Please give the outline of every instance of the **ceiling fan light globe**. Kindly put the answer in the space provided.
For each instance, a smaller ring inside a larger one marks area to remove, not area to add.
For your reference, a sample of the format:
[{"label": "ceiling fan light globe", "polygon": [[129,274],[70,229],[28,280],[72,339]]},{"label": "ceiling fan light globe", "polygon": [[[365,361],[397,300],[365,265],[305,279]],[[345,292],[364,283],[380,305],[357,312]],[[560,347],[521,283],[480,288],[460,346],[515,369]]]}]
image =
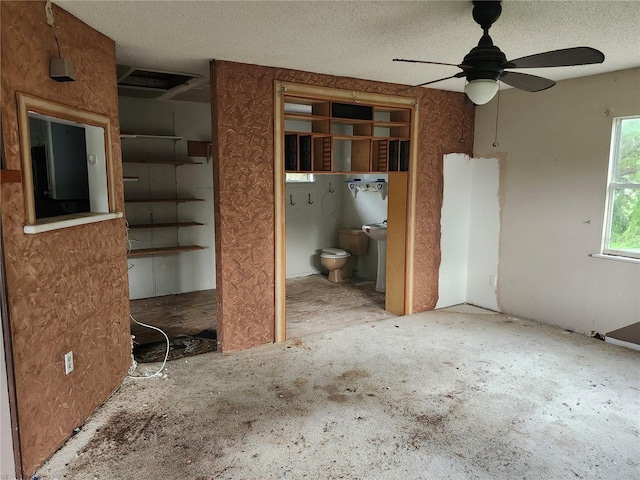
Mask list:
[{"label": "ceiling fan light globe", "polygon": [[483,105],[487,103],[495,96],[498,91],[499,86],[497,80],[487,79],[477,79],[475,80],[471,80],[465,87],[465,93],[472,102],[477,105]]}]

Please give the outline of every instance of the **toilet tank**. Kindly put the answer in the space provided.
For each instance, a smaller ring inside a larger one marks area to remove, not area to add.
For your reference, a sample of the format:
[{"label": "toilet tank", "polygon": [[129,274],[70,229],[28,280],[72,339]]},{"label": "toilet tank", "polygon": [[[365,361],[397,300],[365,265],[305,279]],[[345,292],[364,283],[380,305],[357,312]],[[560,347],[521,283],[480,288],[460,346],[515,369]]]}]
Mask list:
[{"label": "toilet tank", "polygon": [[339,232],[339,247],[347,251],[353,255],[361,256],[367,253],[368,245],[368,236],[360,229],[341,229]]}]

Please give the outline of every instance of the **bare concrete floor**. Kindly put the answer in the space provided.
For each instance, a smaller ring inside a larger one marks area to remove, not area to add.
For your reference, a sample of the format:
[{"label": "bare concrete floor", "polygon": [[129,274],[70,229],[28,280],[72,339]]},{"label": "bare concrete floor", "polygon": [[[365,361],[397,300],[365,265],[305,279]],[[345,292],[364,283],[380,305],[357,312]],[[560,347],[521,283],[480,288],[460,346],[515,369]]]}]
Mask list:
[{"label": "bare concrete floor", "polygon": [[639,379],[640,353],[577,334],[504,315],[435,311],[352,326],[232,354],[206,354],[169,363],[163,378],[127,379],[120,389],[36,475],[41,479],[372,479],[636,479],[640,477]]}]

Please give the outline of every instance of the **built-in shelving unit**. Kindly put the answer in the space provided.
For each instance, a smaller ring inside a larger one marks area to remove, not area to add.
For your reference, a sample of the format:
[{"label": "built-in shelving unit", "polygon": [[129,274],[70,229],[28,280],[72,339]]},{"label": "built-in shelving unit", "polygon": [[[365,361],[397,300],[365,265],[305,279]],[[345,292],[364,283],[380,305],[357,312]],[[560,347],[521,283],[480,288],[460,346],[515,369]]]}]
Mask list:
[{"label": "built-in shelving unit", "polygon": [[383,107],[358,103],[351,104],[294,97],[285,97],[285,133],[284,146],[285,168],[286,172],[305,173],[388,173],[409,170],[411,119],[411,109],[405,108]]},{"label": "built-in shelving unit", "polygon": [[[176,204],[176,210],[169,216],[176,218],[171,220],[155,222],[154,219],[153,210],[150,209],[149,218],[152,222],[144,223],[136,223],[129,225],[129,229],[157,229],[178,228],[202,226],[203,223],[192,221],[178,221],[177,205],[190,202],[201,202],[205,199],[197,198],[171,197],[166,195],[166,191],[163,195],[154,196],[152,192],[152,185],[149,181],[149,196],[145,198],[125,198],[125,203],[136,204],[150,203],[148,204],[171,203]],[[147,169],[153,165],[180,167],[186,165],[202,165],[203,162],[181,160],[176,158],[175,149],[175,143],[183,139],[182,137],[171,135],[130,133],[121,133],[121,139],[136,139],[156,141],[168,140],[174,142],[174,147],[170,158],[163,158],[155,154],[151,155],[146,151],[147,158],[140,158],[144,156],[138,153],[130,159],[123,159],[123,166],[129,164],[138,164],[147,165]],[[129,252],[128,257],[132,258],[173,255],[185,252],[200,250],[206,248],[198,245],[177,245],[170,246],[134,249]],[[125,176],[124,181],[138,181],[140,176]],[[150,171],[146,170],[148,176]],[[175,239],[177,240],[177,231]]]}]

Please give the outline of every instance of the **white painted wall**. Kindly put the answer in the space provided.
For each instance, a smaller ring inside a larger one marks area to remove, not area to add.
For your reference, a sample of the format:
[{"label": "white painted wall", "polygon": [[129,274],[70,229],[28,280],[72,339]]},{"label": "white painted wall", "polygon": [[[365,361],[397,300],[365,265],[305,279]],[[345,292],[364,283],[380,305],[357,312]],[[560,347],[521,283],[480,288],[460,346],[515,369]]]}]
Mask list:
[{"label": "white painted wall", "polygon": [[534,94],[512,89],[502,91],[500,100],[499,147],[493,148],[496,107],[496,100],[477,109],[474,150],[476,155],[501,158],[500,188],[502,212],[499,257],[498,302],[501,311],[587,333],[593,330],[604,333],[640,321],[640,265],[590,257],[600,250],[601,245],[612,120],[614,116],[640,114],[640,68],[600,75],[561,81],[552,89]]},{"label": "white painted wall", "polygon": [[[338,247],[338,231],[341,225],[342,211],[342,193],[343,176],[325,175],[316,175],[314,183],[287,183],[285,191],[286,219],[286,278],[305,276],[321,272],[320,255],[322,248]],[[309,204],[309,197],[313,203]],[[295,205],[291,205],[292,198]]]},{"label": "white painted wall", "polygon": [[496,288],[490,284],[490,276],[497,275],[500,222],[498,197],[499,169],[497,159],[471,158],[461,154],[445,155],[443,172],[444,178],[443,206],[441,213],[441,262],[439,272],[439,297],[436,308],[441,308],[462,303],[469,303],[486,308],[497,310]]},{"label": "white painted wall", "polygon": [[2,329],[0,329],[0,478],[7,479],[15,478],[15,465],[13,451],[12,433],[10,416],[8,387],[3,335]]},{"label": "white painted wall", "polygon": [[[387,219],[388,205],[388,197],[382,198],[379,192],[365,191],[359,191],[355,197],[348,189],[344,182],[341,187],[343,189],[344,207],[344,216],[341,228],[349,228],[360,229],[363,224],[375,223],[379,223]],[[375,281],[377,274],[377,247],[374,240],[369,239],[367,254],[359,257],[356,269],[358,276]],[[388,175],[382,174],[372,174],[368,175],[363,175],[347,176],[346,179],[358,178],[364,181],[382,179],[388,182]]]},{"label": "white painted wall", "polygon": [[123,160],[137,157],[170,159],[174,158],[205,162],[201,165],[173,166],[167,165],[124,164],[124,175],[140,177],[137,182],[125,182],[125,198],[146,198],[150,196],[187,197],[201,198],[206,201],[179,204],[167,203],[126,203],[126,217],[130,223],[148,223],[153,215],[154,222],[197,221],[206,225],[196,227],[157,229],[136,229],[129,232],[133,248],[195,244],[206,247],[205,250],[182,253],[178,255],[135,259],[129,261],[130,299],[142,298],[210,289],[215,288],[215,270],[213,192],[213,165],[202,158],[188,159],[187,154],[187,140],[211,141],[210,105],[191,102],[164,101],[119,97],[121,132],[132,132],[174,134],[185,138],[180,141],[160,140],[122,139]]},{"label": "white painted wall", "polygon": [[443,203],[441,213],[441,261],[439,271],[438,291],[439,295],[436,309],[467,302],[467,283],[469,252],[469,237],[471,186],[472,173],[469,156],[461,154],[450,154],[444,156],[443,171],[444,184],[443,193]]},{"label": "white painted wall", "polygon": [[467,285],[466,291],[467,295],[466,302],[475,305],[493,310],[498,310],[496,286],[491,284],[490,279],[498,274],[500,222],[499,189],[499,161],[494,158],[473,158],[470,163],[471,173],[468,260]]},{"label": "white painted wall", "polygon": [[[387,199],[382,199],[379,193],[371,192],[359,192],[355,199],[345,184],[345,179],[354,177],[342,175],[315,175],[315,183],[287,183],[285,192],[286,218],[286,246],[287,278],[305,276],[318,273],[324,270],[320,263],[321,250],[328,247],[339,248],[338,231],[343,228],[360,229],[363,223],[376,223],[387,219]],[[377,271],[377,250],[373,241],[369,240],[368,253],[358,259],[356,274],[362,278],[375,279]],[[368,179],[386,178],[386,175],[361,175],[357,178]],[[309,193],[314,204],[309,204]],[[290,195],[296,205],[291,205]]]}]

